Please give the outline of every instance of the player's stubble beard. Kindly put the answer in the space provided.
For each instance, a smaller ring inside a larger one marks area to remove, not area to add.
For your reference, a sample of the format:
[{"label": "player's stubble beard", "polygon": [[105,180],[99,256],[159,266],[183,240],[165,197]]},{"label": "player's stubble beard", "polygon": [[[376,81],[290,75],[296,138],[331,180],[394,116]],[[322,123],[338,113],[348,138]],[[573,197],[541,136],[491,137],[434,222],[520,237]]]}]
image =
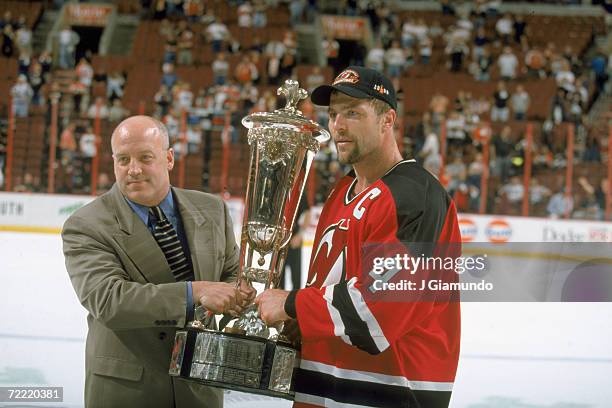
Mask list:
[{"label": "player's stubble beard", "polygon": [[359,162],[361,155],[360,149],[358,144],[354,141],[352,143],[353,147],[343,159],[339,153],[338,158],[338,160],[340,164],[345,165],[352,165],[358,162]]}]

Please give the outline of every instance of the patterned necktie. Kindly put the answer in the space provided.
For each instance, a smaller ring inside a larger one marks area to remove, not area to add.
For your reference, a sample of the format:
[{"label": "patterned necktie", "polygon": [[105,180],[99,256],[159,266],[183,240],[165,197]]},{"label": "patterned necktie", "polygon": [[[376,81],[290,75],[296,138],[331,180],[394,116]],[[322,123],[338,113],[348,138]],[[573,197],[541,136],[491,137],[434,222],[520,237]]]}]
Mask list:
[{"label": "patterned necktie", "polygon": [[175,229],[163,212],[159,206],[149,207],[149,217],[151,218],[153,226],[153,234],[164,255],[177,282],[182,281],[194,280],[194,275],[190,264],[184,253],[182,246]]}]

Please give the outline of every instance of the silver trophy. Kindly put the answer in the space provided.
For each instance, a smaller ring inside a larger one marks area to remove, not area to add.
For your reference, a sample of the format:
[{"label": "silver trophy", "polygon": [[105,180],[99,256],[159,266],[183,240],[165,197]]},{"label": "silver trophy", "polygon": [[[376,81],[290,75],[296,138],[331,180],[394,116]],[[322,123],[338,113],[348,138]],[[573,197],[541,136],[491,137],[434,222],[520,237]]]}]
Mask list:
[{"label": "silver trophy", "polygon": [[[251,148],[251,156],[241,238],[241,266],[236,282],[252,286],[258,294],[267,289],[278,287],[287,253],[287,248],[299,203],[313,159],[320,147],[320,143],[329,140],[329,133],[318,124],[304,117],[297,107],[298,102],[307,97],[307,91],[300,89],[297,81],[289,80],[276,92],[285,96],[287,106],[273,112],[252,113],[241,121],[248,130],[248,142]],[[238,318],[231,321],[225,315],[219,322],[220,331],[207,329],[208,325],[203,315],[196,309],[196,320],[188,324],[187,328],[176,333],[169,374],[182,377],[212,386],[284,398],[293,400],[293,370],[298,365],[299,351],[281,333],[283,327],[268,327],[260,317],[255,305],[250,305]]]}]

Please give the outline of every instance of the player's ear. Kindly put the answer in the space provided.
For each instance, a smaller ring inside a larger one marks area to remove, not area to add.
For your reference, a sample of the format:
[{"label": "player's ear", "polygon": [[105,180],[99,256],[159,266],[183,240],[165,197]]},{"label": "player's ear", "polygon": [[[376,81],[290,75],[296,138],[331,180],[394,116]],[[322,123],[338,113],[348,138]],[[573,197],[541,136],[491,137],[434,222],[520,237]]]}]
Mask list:
[{"label": "player's ear", "polygon": [[397,115],[396,111],[393,109],[391,109],[386,112],[382,114],[381,122],[384,130],[393,129],[393,128]]}]

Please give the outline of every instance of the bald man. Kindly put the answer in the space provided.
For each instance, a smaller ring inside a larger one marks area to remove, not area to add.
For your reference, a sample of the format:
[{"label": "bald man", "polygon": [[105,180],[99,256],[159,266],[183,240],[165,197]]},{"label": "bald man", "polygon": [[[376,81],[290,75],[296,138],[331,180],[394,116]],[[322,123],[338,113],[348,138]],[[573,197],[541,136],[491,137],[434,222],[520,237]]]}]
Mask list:
[{"label": "bald man", "polygon": [[[223,402],[221,390],[192,384],[167,375],[176,328],[182,328],[192,318],[193,307],[198,304],[215,313],[239,313],[252,294],[237,290],[232,283],[239,267],[239,255],[228,210],[221,199],[209,194],[170,187],[169,172],[174,167],[174,151],[170,148],[167,130],[158,120],[144,116],[133,116],[121,122],[112,134],[111,141],[116,181],[111,190],[76,212],[64,224],[62,235],[66,267],[79,301],[87,310],[88,333],[86,347],[85,407],[221,407]],[[182,251],[180,272],[159,235],[159,218],[171,222],[174,238],[176,251]]]}]

